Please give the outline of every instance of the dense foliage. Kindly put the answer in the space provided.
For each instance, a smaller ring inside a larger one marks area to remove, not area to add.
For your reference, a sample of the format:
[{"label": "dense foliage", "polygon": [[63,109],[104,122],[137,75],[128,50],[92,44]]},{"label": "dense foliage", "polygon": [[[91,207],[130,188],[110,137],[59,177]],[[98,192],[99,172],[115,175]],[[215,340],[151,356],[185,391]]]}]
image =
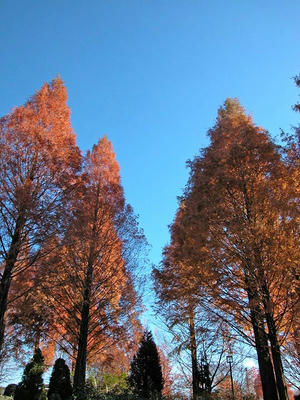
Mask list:
[{"label": "dense foliage", "polygon": [[110,141],[104,136],[84,157],[77,146],[70,121],[70,111],[66,103],[68,97],[61,78],[56,78],[50,84],[46,84],[23,106],[17,108],[0,120],[0,182],[0,262],[1,268],[0,291],[0,351],[4,349],[4,331],[6,343],[10,341],[17,356],[33,346],[42,348],[47,364],[52,362],[56,350],[64,351],[72,360],[74,368],[74,391],[85,385],[86,366],[110,358],[112,347],[118,343],[118,354],[129,353],[131,343],[141,328],[138,319],[140,300],[135,288],[138,260],[145,247],[145,240],[132,209],[126,202],[121,184],[118,164]]},{"label": "dense foliage", "polygon": [[131,367],[129,381],[134,394],[146,399],[157,396],[161,396],[163,387],[163,378],[159,355],[151,332],[145,331],[140,343],[139,349],[137,353],[134,357],[131,363]]},{"label": "dense foliage", "polygon": [[42,400],[44,386],[42,377],[44,370],[44,359],[40,349],[36,349],[32,359],[25,367],[23,375],[22,380],[18,385],[15,391],[14,396],[14,400]]},{"label": "dense foliage", "polygon": [[[237,339],[255,347],[264,398],[285,400],[289,397],[283,367],[284,346],[287,338],[293,343],[293,333],[299,329],[297,310],[299,302],[299,286],[296,272],[299,259],[299,169],[297,152],[298,144],[296,136],[290,135],[286,147],[276,145],[265,130],[255,125],[251,117],[247,115],[237,99],[227,99],[219,110],[215,126],[209,130],[210,145],[189,163],[191,174],[175,220],[171,227],[171,244],[165,248],[162,268],[154,271],[157,293],[159,297],[159,307],[165,310],[166,319],[171,330],[183,323],[189,326],[186,336],[181,339],[187,341],[191,352],[194,398],[204,389],[210,393],[212,386],[203,387],[196,352],[197,342],[195,334],[200,338],[201,332],[206,332],[201,341],[203,345],[202,357],[207,355],[205,347],[211,351],[210,332],[220,326],[224,349],[230,354]],[[195,319],[201,322],[197,333]]]},{"label": "dense foliage", "polygon": [[72,386],[70,376],[70,372],[68,367],[66,364],[64,359],[58,358],[55,362],[50,379],[48,392],[47,395],[49,400],[70,400],[72,397]]},{"label": "dense foliage", "polygon": [[[139,319],[142,308],[138,285],[138,269],[146,242],[131,206],[127,204],[121,182],[120,169],[111,143],[105,135],[85,155],[79,150],[71,124],[66,89],[59,76],[35,93],[26,103],[0,119],[0,368],[7,362],[11,351],[19,362],[34,347],[34,356],[24,369],[23,377],[14,394],[16,400],[45,400],[42,374],[53,363],[54,355],[61,351],[73,371],[73,391],[68,367],[62,357],[55,361],[48,392],[48,400],[67,400],[73,398],[77,400],[172,398],[177,384],[178,397],[187,396],[213,398],[230,398],[233,389],[237,399],[253,399],[257,396],[270,400],[287,400],[291,395],[290,385],[299,390],[300,351],[299,290],[299,182],[300,128],[296,126],[291,134],[283,133],[280,144],[276,143],[265,129],[256,125],[237,99],[227,99],[219,109],[214,126],[208,132],[210,144],[188,163],[190,175],[173,222],[170,226],[170,243],[164,248],[161,266],[154,269],[153,275],[157,299],[157,311],[163,318],[172,337],[172,358],[178,362],[176,378],[172,378],[168,352],[155,345],[151,332],[144,331]],[[247,370],[242,366],[247,350],[258,359],[258,370]],[[300,87],[300,78],[295,77],[296,85]],[[297,103],[293,108],[299,113],[300,107]],[[235,372],[232,379],[231,366]]]}]

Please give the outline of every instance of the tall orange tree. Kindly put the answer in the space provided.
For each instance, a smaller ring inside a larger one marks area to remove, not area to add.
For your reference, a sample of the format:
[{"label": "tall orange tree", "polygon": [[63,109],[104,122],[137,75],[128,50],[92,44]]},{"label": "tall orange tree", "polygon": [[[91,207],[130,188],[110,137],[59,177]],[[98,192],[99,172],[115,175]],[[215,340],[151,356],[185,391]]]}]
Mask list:
[{"label": "tall orange tree", "polygon": [[232,339],[233,332],[231,332],[228,325],[218,315],[213,307],[213,301],[208,283],[214,279],[214,275],[207,265],[210,261],[208,250],[205,246],[206,233],[204,227],[195,229],[196,222],[189,214],[186,200],[182,198],[174,222],[170,225],[171,241],[170,245],[164,248],[162,264],[159,269],[154,269],[153,275],[156,293],[158,297],[158,313],[163,316],[169,331],[172,335],[174,347],[173,354],[177,354],[183,362],[185,352],[189,351],[190,362],[184,362],[185,369],[191,370],[191,378],[193,398],[197,399],[202,392],[210,393],[220,382],[226,374],[224,362],[226,352],[234,346]]},{"label": "tall orange tree", "polygon": [[[50,275],[48,270],[44,266],[47,260],[55,253],[60,251],[60,247],[57,239],[52,239],[47,245],[43,244],[43,257],[36,261],[30,269],[18,274],[12,284],[8,300],[7,323],[7,327],[6,336],[11,344],[17,359],[24,354],[27,348],[41,348],[45,361],[45,366],[50,366],[54,356],[56,345],[55,340],[57,336],[56,331],[56,322],[55,313],[48,301],[47,295],[43,289],[45,285],[50,284]],[[51,284],[56,284],[52,281]]]},{"label": "tall orange tree", "polygon": [[144,245],[144,237],[138,228],[136,219],[130,206],[126,205],[122,187],[120,181],[119,168],[110,141],[104,136],[88,153],[84,161],[81,179],[77,194],[72,203],[72,218],[63,242],[62,250],[54,256],[49,265],[44,265],[51,277],[44,289],[56,313],[56,323],[60,336],[60,346],[71,354],[75,359],[74,374],[74,388],[76,393],[84,386],[87,363],[95,362],[99,354],[109,347],[126,340],[124,336],[134,332],[138,310],[138,297],[134,287],[134,270],[139,252]]},{"label": "tall orange tree", "polygon": [[[192,384],[193,399],[196,399],[200,394],[200,378],[198,365],[197,344],[195,329],[195,310],[198,304],[193,295],[192,284],[190,277],[190,265],[186,258],[187,248],[190,242],[187,239],[188,235],[187,226],[184,222],[184,205],[183,201],[176,215],[174,222],[170,227],[171,237],[171,245],[164,247],[162,265],[160,269],[154,269],[153,275],[155,286],[155,290],[158,297],[158,312],[163,315],[168,329],[176,339],[179,354],[184,347],[189,349],[191,358]],[[183,326],[188,328],[184,330],[184,334],[182,334]]]},{"label": "tall orange tree", "polygon": [[0,296],[0,349],[3,345],[5,326],[5,316],[11,284],[15,280],[16,276],[32,266],[42,254],[41,245],[48,238],[60,232],[63,228],[62,220],[64,213],[64,208],[73,185],[75,176],[80,166],[81,156],[75,142],[75,138],[70,121],[70,111],[66,103],[67,95],[63,82],[60,78],[56,78],[50,84],[46,84],[22,106],[15,109],[8,115],[0,119],[0,245],[1,269]]},{"label": "tall orange tree", "polygon": [[[288,399],[281,358],[280,341],[288,328],[286,317],[294,302],[290,295],[292,276],[292,268],[298,257],[298,238],[296,232],[295,204],[297,198],[295,181],[291,178],[288,168],[280,156],[278,149],[264,130],[254,125],[251,118],[247,116],[237,100],[228,99],[219,110],[216,125],[208,132],[212,143],[191,164],[192,173],[186,195],[190,212],[196,222],[195,238],[204,228],[207,233],[206,244],[210,254],[209,268],[216,274],[210,285],[215,301],[215,306],[241,324],[243,320],[250,320],[254,335],[264,395],[267,399]],[[269,350],[269,344],[272,355],[272,362]]]},{"label": "tall orange tree", "polygon": [[[293,280],[290,287],[291,296],[294,300],[294,307],[290,309],[288,320],[290,325],[290,330],[286,338],[285,343],[286,356],[285,361],[289,373],[289,377],[297,389],[300,390],[300,345],[299,341],[300,331],[300,262],[293,262],[293,258],[289,257],[288,262],[292,262],[292,268]],[[297,219],[298,227],[300,226],[299,215],[299,202],[300,162],[300,126],[296,126],[291,134],[283,134],[283,138],[285,142],[284,151],[284,155],[289,171],[289,179],[286,186],[287,190],[296,185],[297,194],[294,198],[294,212],[293,219]],[[300,112],[300,103],[297,103],[293,108],[296,112]],[[300,76],[296,76],[295,81],[296,85],[300,88]],[[295,234],[299,235],[299,230],[295,229]]]}]

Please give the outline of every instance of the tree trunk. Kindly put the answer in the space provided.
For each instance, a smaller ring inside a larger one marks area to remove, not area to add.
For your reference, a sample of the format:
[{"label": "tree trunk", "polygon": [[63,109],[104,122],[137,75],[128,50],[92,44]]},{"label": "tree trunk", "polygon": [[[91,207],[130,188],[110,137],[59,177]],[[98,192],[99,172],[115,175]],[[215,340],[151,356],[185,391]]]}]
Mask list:
[{"label": "tree trunk", "polygon": [[21,247],[21,232],[23,228],[25,223],[25,219],[24,212],[21,212],[16,221],[15,229],[12,238],[10,246],[5,263],[3,274],[1,278],[0,287],[0,352],[4,343],[5,321],[5,315],[7,307],[7,301],[10,287],[11,283],[13,270]]},{"label": "tree trunk", "polygon": [[81,314],[80,332],[79,334],[78,349],[75,366],[74,377],[74,394],[84,387],[85,383],[86,370],[87,352],[87,346],[89,323],[90,301],[91,286],[92,280],[92,265],[89,261],[85,283],[85,288],[84,293],[83,304]]},{"label": "tree trunk", "polygon": [[279,395],[280,400],[287,400],[289,399],[285,380],[283,366],[281,356],[280,347],[277,338],[277,334],[274,319],[268,314],[267,316],[266,314],[268,328],[269,332],[269,338],[271,345],[272,356],[274,367],[276,377],[277,387]]},{"label": "tree trunk", "polygon": [[272,301],[267,283],[264,272],[260,249],[257,246],[255,249],[255,257],[260,285],[260,289],[262,294],[262,302],[263,304],[265,317],[268,329],[268,336],[271,346],[272,359],[276,378],[276,384],[280,400],[288,400],[288,394],[284,374],[282,362],[281,357],[280,346],[278,342],[277,335],[277,330],[274,319],[273,312],[273,308]]},{"label": "tree trunk", "polygon": [[197,347],[195,334],[194,317],[194,313],[192,309],[193,308],[190,308],[189,313],[189,330],[190,338],[189,336],[191,354],[192,368],[192,384],[193,396],[193,400],[197,400],[199,398],[200,392],[200,387],[199,372],[197,358]]},{"label": "tree trunk", "polygon": [[276,383],[272,364],[269,351],[267,337],[263,324],[263,320],[260,316],[254,315],[257,313],[251,310],[251,319],[254,332],[256,349],[257,353],[260,375],[261,379],[264,398],[266,400],[278,400],[278,396],[276,388]]},{"label": "tree trunk", "polygon": [[262,286],[264,308],[265,312],[266,320],[268,328],[268,335],[271,346],[272,357],[276,378],[276,382],[280,400],[287,400],[289,399],[285,380],[280,348],[277,337],[277,330],[274,319],[270,295],[265,280]]},{"label": "tree trunk", "polygon": [[34,345],[34,349],[36,350],[39,349],[40,343],[40,338],[41,336],[40,331],[37,331],[35,335]]},{"label": "tree trunk", "polygon": [[251,320],[255,339],[255,344],[258,360],[259,370],[261,379],[263,394],[265,400],[279,400],[276,387],[276,384],[273,367],[270,356],[267,335],[265,331],[263,314],[258,304],[259,298],[256,288],[251,283],[247,271],[245,271],[245,280],[249,303]]},{"label": "tree trunk", "polygon": [[97,189],[96,203],[94,209],[92,233],[92,238],[90,244],[86,275],[84,284],[84,288],[83,304],[81,314],[80,332],[79,334],[78,349],[75,366],[74,377],[74,393],[78,392],[85,384],[86,369],[87,353],[87,347],[89,326],[90,312],[90,303],[91,289],[93,278],[94,253],[95,247],[97,227],[99,205],[99,201],[100,189],[98,184]]}]

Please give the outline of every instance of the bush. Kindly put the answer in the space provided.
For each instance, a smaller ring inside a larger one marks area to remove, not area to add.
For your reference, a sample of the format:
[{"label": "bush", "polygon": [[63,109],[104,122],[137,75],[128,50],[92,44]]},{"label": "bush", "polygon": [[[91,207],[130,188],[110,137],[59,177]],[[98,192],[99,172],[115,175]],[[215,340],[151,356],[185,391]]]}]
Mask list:
[{"label": "bush", "polygon": [[11,396],[13,397],[15,393],[17,385],[15,384],[9,384],[6,388],[5,387],[4,396]]},{"label": "bush", "polygon": [[86,382],[86,385],[78,391],[74,397],[75,400],[98,400],[100,395],[97,390],[91,383],[92,382]]},{"label": "bush", "polygon": [[60,358],[56,360],[54,365],[49,384],[48,397],[49,400],[68,400],[72,398],[72,388],[70,376],[70,372],[68,367],[63,359]]},{"label": "bush", "polygon": [[142,398],[147,399],[159,399],[162,395],[163,383],[164,385],[159,355],[152,335],[150,331],[145,331],[140,343],[139,349],[137,353],[134,357],[131,363],[131,369],[129,378],[129,382],[132,389],[133,393]]},{"label": "bush", "polygon": [[42,378],[44,366],[44,359],[40,349],[36,349],[33,357],[32,361],[27,364],[24,370],[22,381],[17,385],[16,390],[14,396],[14,400],[42,400],[43,390],[43,378]]}]

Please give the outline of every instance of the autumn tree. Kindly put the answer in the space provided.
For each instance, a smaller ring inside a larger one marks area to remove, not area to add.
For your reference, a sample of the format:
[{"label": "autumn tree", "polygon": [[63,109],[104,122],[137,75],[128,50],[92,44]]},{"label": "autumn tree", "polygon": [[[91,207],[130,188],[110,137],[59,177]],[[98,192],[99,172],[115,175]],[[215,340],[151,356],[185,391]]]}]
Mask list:
[{"label": "autumn tree", "polygon": [[65,206],[70,192],[73,188],[74,178],[80,165],[80,154],[75,142],[75,138],[70,121],[70,111],[66,103],[67,95],[63,82],[60,78],[56,78],[49,84],[44,84],[42,88],[22,106],[15,109],[8,115],[0,119],[0,258],[1,269],[0,296],[0,349],[3,345],[5,325],[5,318],[8,302],[13,302],[14,298],[9,298],[10,290],[18,275],[29,269],[42,255],[42,245],[44,241],[63,230],[63,216],[66,210]]},{"label": "autumn tree", "polygon": [[53,255],[52,259],[46,260],[43,267],[47,272],[49,277],[43,289],[48,298],[48,302],[56,311],[55,322],[59,338],[57,339],[58,345],[74,359],[74,389],[75,393],[84,387],[87,363],[91,364],[104,354],[107,349],[120,341],[134,329],[138,312],[138,297],[134,287],[134,271],[139,251],[144,246],[144,237],[137,227],[137,223],[130,206],[126,205],[120,181],[119,168],[110,142],[104,136],[85,158],[77,194],[72,201],[72,217],[65,236],[63,237],[60,251]]},{"label": "autumn tree", "polygon": [[137,319],[132,327],[131,331],[126,330],[126,338],[122,335],[116,343],[108,348],[103,348],[100,354],[98,354],[96,358],[90,360],[88,364],[88,376],[93,379],[97,388],[105,393],[110,392],[116,393],[117,392],[124,392],[128,385],[127,377],[129,376],[130,364],[135,354],[137,353],[140,340],[143,334],[143,328]]},{"label": "autumn tree", "polygon": [[[291,265],[292,269],[293,280],[290,283],[290,292],[291,296],[294,300],[294,304],[292,308],[290,308],[287,320],[289,321],[290,328],[284,341],[285,357],[285,366],[287,370],[289,379],[298,390],[300,390],[300,345],[299,341],[300,329],[300,268],[299,263],[296,262]],[[296,181],[296,189],[299,193],[300,170],[299,166],[300,154],[300,126],[296,126],[290,134],[284,133],[281,135],[284,142],[283,151],[283,156],[288,167],[289,171],[289,179],[287,182],[287,189],[294,187]],[[296,195],[293,203],[295,211],[294,212],[293,219],[297,219],[299,227],[299,207],[298,198]],[[300,105],[298,102],[293,108],[296,112],[300,112]],[[300,78],[298,75],[295,79],[296,86],[300,87]],[[299,231],[295,230],[295,235],[299,235]],[[293,259],[289,259],[293,262]]]},{"label": "autumn tree", "polygon": [[55,313],[50,305],[46,294],[43,289],[49,279],[49,275],[46,268],[42,268],[43,264],[48,259],[49,255],[59,251],[59,243],[53,239],[50,246],[43,245],[43,259],[37,260],[31,268],[17,275],[15,280],[12,285],[10,296],[14,301],[10,303],[7,315],[7,331],[6,335],[11,343],[12,349],[17,360],[21,358],[28,348],[41,348],[45,360],[45,367],[51,366],[55,354],[56,346],[56,338]]},{"label": "autumn tree", "polygon": [[[237,323],[245,329],[250,323],[253,330],[264,395],[267,399],[287,399],[287,392],[283,372],[280,348],[280,334],[287,329],[286,312],[294,305],[289,290],[292,279],[292,267],[298,256],[295,232],[295,202],[296,196],[295,185],[290,178],[285,164],[281,158],[278,150],[265,130],[254,125],[251,118],[247,116],[237,100],[228,99],[218,113],[216,124],[209,132],[211,143],[190,165],[192,173],[186,193],[187,206],[194,222],[195,238],[200,238],[199,233],[205,232],[205,246],[209,254],[208,268],[213,274],[210,285],[213,302],[223,315],[230,316],[231,323]],[[271,349],[273,365],[269,351],[269,343]],[[292,184],[287,191],[287,181]],[[286,264],[287,256],[291,262]]]},{"label": "autumn tree", "polygon": [[166,343],[163,343],[163,344],[157,347],[162,371],[163,382],[164,382],[162,393],[163,397],[167,399],[168,398],[172,398],[173,392],[173,377],[171,365],[169,355],[169,349]]},{"label": "autumn tree", "polygon": [[[162,269],[154,269],[153,275],[155,286],[155,290],[158,297],[158,304],[157,308],[160,314],[163,315],[169,330],[176,338],[181,337],[178,349],[180,355],[181,349],[185,347],[187,341],[191,356],[192,378],[193,399],[196,399],[200,394],[200,378],[198,364],[197,347],[195,329],[195,312],[196,304],[190,290],[189,279],[186,279],[189,264],[185,262],[184,251],[184,245],[186,241],[187,233],[185,229],[179,229],[183,221],[183,201],[175,218],[174,223],[170,226],[171,238],[171,245],[164,247],[162,265]],[[178,334],[177,327],[187,324],[188,328],[188,332],[184,334],[184,338]]]},{"label": "autumn tree", "polygon": [[[153,275],[157,297],[157,311],[163,318],[169,332],[172,336],[173,348],[172,354],[176,357],[176,360],[187,373],[191,375],[193,399],[197,399],[203,392],[210,393],[220,382],[220,375],[225,368],[224,364],[225,354],[231,343],[227,325],[215,314],[209,308],[204,308],[200,300],[207,295],[204,283],[208,278],[208,271],[206,266],[207,258],[206,251],[202,248],[202,258],[199,260],[199,249],[195,259],[191,260],[191,255],[199,245],[196,238],[190,234],[190,222],[186,213],[185,199],[181,198],[178,210],[174,222],[170,225],[171,243],[164,248],[161,266],[153,270]],[[199,279],[194,277],[196,265]],[[190,361],[185,357],[185,352],[189,352]]]},{"label": "autumn tree", "polygon": [[158,295],[164,302],[172,304],[177,296],[182,299],[182,304],[193,304],[207,312],[211,319],[223,320],[231,331],[250,344],[255,344],[265,399],[288,399],[281,358],[281,345],[296,318],[295,308],[298,298],[293,295],[295,268],[299,256],[297,204],[297,182],[295,168],[295,147],[292,141],[288,144],[288,157],[284,156],[280,148],[273,143],[266,131],[256,126],[237,100],[228,99],[218,113],[216,124],[209,132],[211,144],[190,163],[191,175],[175,220],[171,227],[171,244],[165,250],[162,270],[155,271]]},{"label": "autumn tree", "polygon": [[139,349],[137,353],[134,357],[131,363],[131,369],[129,379],[130,385],[134,393],[142,398],[148,399],[154,396],[161,396],[164,385],[160,360],[158,351],[150,331],[145,331],[141,341]]}]

